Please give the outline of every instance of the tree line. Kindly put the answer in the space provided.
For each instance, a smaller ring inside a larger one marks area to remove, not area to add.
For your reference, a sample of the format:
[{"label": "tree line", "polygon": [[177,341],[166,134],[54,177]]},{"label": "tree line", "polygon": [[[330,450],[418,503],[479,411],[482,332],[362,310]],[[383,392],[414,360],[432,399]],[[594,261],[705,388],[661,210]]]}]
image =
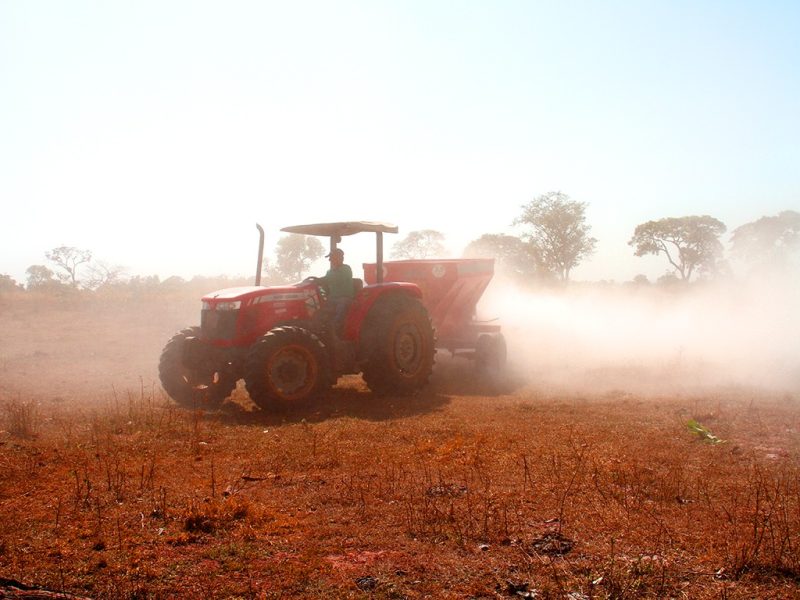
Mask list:
[{"label": "tree line", "polygon": [[[469,257],[493,256],[505,272],[520,278],[568,282],[573,269],[594,253],[597,241],[591,234],[585,215],[588,203],[573,200],[563,192],[548,192],[522,206],[522,212],[511,224],[522,229],[519,235],[485,234],[467,246],[463,255]],[[666,259],[668,269],[662,279],[688,282],[697,277],[711,278],[729,273],[729,264],[721,237],[728,229],[722,221],[708,215],[692,215],[653,220],[637,225],[629,242],[635,256],[657,255]],[[783,267],[800,248],[800,213],[787,209],[774,216],[766,216],[733,229],[730,241],[730,255],[755,267]],[[394,256],[404,258],[427,258],[443,255],[445,237],[439,231],[426,230],[411,233],[394,247]],[[641,274],[637,280],[647,279]]]},{"label": "tree line", "polygon": [[[558,190],[540,195],[521,207],[521,214],[511,223],[520,234],[485,234],[469,243],[462,254],[466,257],[491,257],[497,261],[498,269],[521,280],[568,282],[572,271],[595,251],[597,240],[590,235],[591,226],[586,222],[587,203],[574,200]],[[657,255],[666,259],[668,271],[662,279],[688,282],[699,277],[711,278],[728,272],[729,266],[721,238],[728,230],[724,223],[708,214],[655,219],[637,225],[629,242],[635,256]],[[69,246],[59,246],[44,253],[49,265],[41,264],[28,267],[24,286],[7,275],[0,275],[0,291],[62,288],[94,290],[107,286],[158,282],[158,278],[125,278],[125,269],[95,260],[91,251]],[[730,239],[730,255],[756,266],[783,266],[800,247],[800,213],[787,209],[774,216],[765,216],[734,229]],[[278,240],[273,257],[265,261],[263,282],[274,284],[298,281],[325,252],[323,244],[315,237],[290,234]],[[445,234],[429,229],[411,232],[391,247],[390,257],[397,259],[422,259],[446,256]]]}]

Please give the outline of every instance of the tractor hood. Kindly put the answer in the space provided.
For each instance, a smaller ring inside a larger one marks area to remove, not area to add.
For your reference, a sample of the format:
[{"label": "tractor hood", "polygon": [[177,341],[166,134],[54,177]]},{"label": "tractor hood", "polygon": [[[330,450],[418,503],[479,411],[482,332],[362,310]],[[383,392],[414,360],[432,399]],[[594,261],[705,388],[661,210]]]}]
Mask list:
[{"label": "tractor hood", "polygon": [[296,285],[287,285],[283,286],[247,286],[228,288],[209,293],[202,298],[202,302],[212,302],[210,303],[239,301],[246,302],[253,298],[268,295],[278,295],[298,293],[298,292],[305,293],[303,287]]},{"label": "tractor hood", "polygon": [[204,301],[211,300],[227,301],[246,298],[258,295],[263,290],[268,288],[261,286],[243,286],[241,287],[226,288],[224,289],[215,291],[208,294],[202,298]]}]

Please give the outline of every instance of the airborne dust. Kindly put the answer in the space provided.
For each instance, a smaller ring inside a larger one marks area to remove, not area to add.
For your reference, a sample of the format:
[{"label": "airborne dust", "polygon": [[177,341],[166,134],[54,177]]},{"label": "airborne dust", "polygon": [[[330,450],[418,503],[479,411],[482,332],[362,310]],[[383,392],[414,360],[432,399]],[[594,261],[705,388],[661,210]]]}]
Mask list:
[{"label": "airborne dust", "polygon": [[[588,283],[574,282],[568,288],[518,287],[497,273],[478,305],[478,318],[499,322],[508,343],[509,380],[541,391],[587,394],[617,392],[658,396],[708,392],[727,386],[743,386],[779,392],[800,391],[800,284],[797,276],[784,273],[754,279],[678,286]],[[159,353],[171,334],[198,321],[200,289],[149,301],[106,300],[87,308],[48,301],[41,306],[27,301],[10,304],[0,316],[0,393],[32,395],[42,399],[107,397],[111,393],[135,393],[159,388],[157,369]],[[470,366],[458,360],[448,366],[444,351],[436,356],[443,378]]]},{"label": "airborne dust", "polygon": [[626,392],[659,395],[701,392],[716,387],[735,385],[782,391],[800,389],[800,288],[797,275],[789,277],[784,273],[742,281],[665,286],[648,284],[574,284],[566,289],[522,289],[496,275],[479,306],[479,318],[499,318],[508,342],[509,367],[528,383],[561,391],[583,393]]}]

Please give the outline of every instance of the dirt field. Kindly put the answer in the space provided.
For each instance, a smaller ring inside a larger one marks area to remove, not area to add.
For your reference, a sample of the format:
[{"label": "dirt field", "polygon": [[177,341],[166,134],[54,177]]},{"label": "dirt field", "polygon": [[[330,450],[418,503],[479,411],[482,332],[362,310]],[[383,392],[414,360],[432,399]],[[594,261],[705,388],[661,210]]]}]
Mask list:
[{"label": "dirt field", "polygon": [[[164,342],[178,329],[196,322],[199,303],[191,296],[145,302],[29,304],[4,299],[0,312],[0,578],[96,598],[277,598],[286,597],[339,598],[800,598],[800,397],[796,390],[772,391],[733,387],[641,395],[641,373],[627,372],[631,385],[593,387],[582,380],[581,392],[544,385],[518,364],[504,380],[480,379],[470,364],[439,357],[432,384],[415,398],[375,398],[356,377],[345,379],[322,400],[282,415],[258,413],[240,388],[218,414],[182,410],[163,395],[156,378],[157,359]],[[707,429],[698,433],[686,426],[692,418]]]}]

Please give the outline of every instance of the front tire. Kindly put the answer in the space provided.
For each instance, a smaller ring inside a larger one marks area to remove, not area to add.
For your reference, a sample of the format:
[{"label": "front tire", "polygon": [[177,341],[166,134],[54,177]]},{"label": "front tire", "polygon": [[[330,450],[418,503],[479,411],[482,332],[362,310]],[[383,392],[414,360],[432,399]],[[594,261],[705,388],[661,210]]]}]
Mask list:
[{"label": "front tire", "polygon": [[286,326],[273,329],[256,341],[250,349],[245,362],[244,379],[250,397],[260,408],[267,410],[286,406],[293,403],[299,403],[320,393],[330,383],[330,377],[327,357],[324,345],[318,337],[306,329],[292,326]]},{"label": "front tire", "polygon": [[364,324],[361,341],[364,360],[362,364],[363,377],[370,389],[379,394],[391,393],[407,394],[415,392],[427,384],[433,368],[435,349],[434,333],[428,313],[420,301],[407,295],[396,294],[379,299],[369,313]]},{"label": "front tire", "polygon": [[184,348],[188,337],[200,337],[200,327],[195,326],[181,330],[168,341],[161,354],[159,364],[159,376],[163,388],[171,398],[184,407],[216,409],[231,393],[235,388],[237,382],[228,374],[214,370],[207,365],[187,365],[184,361]]}]

